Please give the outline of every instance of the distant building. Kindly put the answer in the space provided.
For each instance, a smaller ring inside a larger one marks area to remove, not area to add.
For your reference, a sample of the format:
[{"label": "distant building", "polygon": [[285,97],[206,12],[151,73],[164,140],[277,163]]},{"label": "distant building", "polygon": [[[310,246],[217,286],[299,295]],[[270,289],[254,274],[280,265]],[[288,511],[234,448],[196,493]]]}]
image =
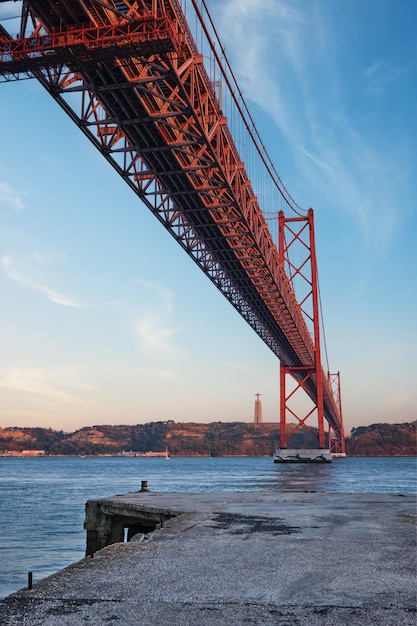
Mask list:
[{"label": "distant building", "polygon": [[262,415],[262,403],[260,399],[261,394],[257,393],[258,394],[255,394],[256,398],[255,402],[254,419],[254,423],[255,425],[260,424],[263,422]]},{"label": "distant building", "polygon": [[15,457],[30,457],[45,456],[45,451],[43,450],[23,450],[19,451],[13,450],[7,450],[9,451],[0,452],[0,456]]}]

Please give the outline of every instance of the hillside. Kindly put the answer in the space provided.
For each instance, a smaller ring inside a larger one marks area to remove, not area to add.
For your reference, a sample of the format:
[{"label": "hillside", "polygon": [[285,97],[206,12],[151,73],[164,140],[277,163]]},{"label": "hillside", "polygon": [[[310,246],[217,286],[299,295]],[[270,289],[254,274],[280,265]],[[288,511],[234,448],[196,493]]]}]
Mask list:
[{"label": "hillside", "polygon": [[[170,454],[174,456],[271,456],[279,444],[279,423],[265,423],[260,425],[238,422],[229,423],[215,422],[207,424],[195,423],[176,423],[172,421],[146,423],[145,424],[112,426],[108,425],[85,427],[71,433],[41,428],[0,428],[0,454],[19,453],[25,450],[41,450],[50,455],[80,455],[113,454],[131,451],[138,453],[161,452],[168,446]],[[355,428],[346,442],[347,454],[351,456],[414,456],[416,452],[416,422],[401,424],[375,424],[371,426]],[[291,437],[290,446],[296,448],[308,448],[317,446],[317,440],[309,431],[300,429]]]},{"label": "hillside", "polygon": [[[228,423],[216,422],[207,424],[193,423],[176,423],[171,421],[142,424],[110,426],[104,425],[83,428],[72,433],[39,428],[21,428],[13,427],[0,429],[0,453],[28,450],[44,450],[45,454],[56,455],[76,455],[115,454],[125,451],[132,451],[141,453],[164,451],[167,445],[171,456],[226,456],[231,455],[268,456],[272,455],[279,442],[279,424],[266,423],[258,426],[242,422]],[[315,445],[315,437],[307,431],[300,431],[293,436],[294,445],[298,447],[310,447]]]},{"label": "hillside", "polygon": [[417,421],[409,423],[395,424],[375,424],[364,427],[359,427],[352,429],[351,435],[346,441],[347,454],[350,456],[415,456],[417,453]]}]

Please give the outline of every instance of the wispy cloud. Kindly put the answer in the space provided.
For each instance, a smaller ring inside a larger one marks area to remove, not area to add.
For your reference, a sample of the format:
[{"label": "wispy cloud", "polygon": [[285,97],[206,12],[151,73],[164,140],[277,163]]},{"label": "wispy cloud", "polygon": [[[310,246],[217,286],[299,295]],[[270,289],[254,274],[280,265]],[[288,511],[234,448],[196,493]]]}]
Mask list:
[{"label": "wispy cloud", "polygon": [[334,175],[334,171],[332,168],[329,164],[324,162],[319,158],[318,157],[313,155],[309,152],[303,147],[301,146],[300,148],[303,154],[304,154],[316,165],[330,175]]},{"label": "wispy cloud", "polygon": [[[404,137],[372,133],[360,115],[360,95],[355,90],[355,102],[352,101],[347,82],[342,80],[344,69],[340,48],[349,43],[338,41],[332,13],[321,9],[320,3],[297,3],[287,0],[226,0],[222,5],[221,31],[223,40],[228,42],[226,50],[247,100],[251,100],[267,112],[285,140],[287,153],[291,154],[299,174],[298,179],[305,181],[300,187],[305,197],[299,197],[294,190],[288,189],[300,204],[317,208],[322,198],[333,208],[351,216],[363,240],[381,250],[388,245],[396,230],[409,215],[411,209],[403,202],[400,210],[393,189],[404,189],[404,181],[412,174],[403,149]],[[404,72],[404,68],[395,68],[378,61],[365,70],[369,90],[380,93]],[[285,170],[277,163],[278,170],[286,183]],[[357,81],[362,70],[357,66]],[[276,156],[282,152],[276,148]]]},{"label": "wispy cloud", "polygon": [[134,331],[142,346],[143,347],[150,348],[165,352],[177,351],[177,347],[173,344],[172,339],[176,331],[168,326],[164,325],[164,314],[155,314],[155,312],[149,311],[150,312],[143,313],[134,325]]},{"label": "wispy cloud", "polygon": [[399,211],[398,198],[398,190],[406,187],[407,169],[402,167],[403,157],[400,149],[393,144],[384,145],[384,139],[377,142],[368,138],[359,129],[355,129],[350,121],[341,110],[334,115],[338,119],[326,127],[323,121],[319,124],[310,138],[308,151],[304,146],[300,146],[300,151],[308,158],[308,163],[302,164],[303,174],[307,176],[318,197],[329,198],[337,208],[354,218],[363,239],[371,248],[386,249],[403,220],[408,218],[408,211],[404,205]]},{"label": "wispy cloud", "polygon": [[0,204],[4,204],[12,207],[15,211],[19,212],[19,211],[23,210],[24,206],[23,202],[19,195],[7,184],[0,181]]},{"label": "wispy cloud", "polygon": [[75,308],[83,308],[83,306],[76,300],[56,290],[24,273],[16,267],[16,264],[10,255],[4,255],[1,260],[1,266],[5,274],[8,278],[17,282],[30,289],[44,294],[48,300],[60,305]]},{"label": "wispy cloud", "polygon": [[96,391],[94,386],[80,381],[73,378],[66,373],[60,373],[55,370],[36,368],[12,368],[0,371],[0,386],[28,393],[55,399],[73,404],[79,404],[85,401],[79,396],[84,392]]},{"label": "wispy cloud", "polygon": [[287,90],[290,86],[285,72],[271,72],[271,64],[281,66],[281,59],[290,64],[294,71],[299,72],[302,59],[299,49],[304,20],[304,15],[289,3],[277,0],[230,0],[222,5],[221,14],[221,21],[224,41],[227,41],[226,51],[231,58],[233,67],[246,97],[273,114],[275,122],[284,134],[291,134],[295,124],[292,120],[292,111],[285,101]]},{"label": "wispy cloud", "polygon": [[376,96],[382,96],[388,88],[392,88],[392,85],[407,72],[407,68],[400,66],[394,66],[384,61],[376,61],[364,69],[364,74],[367,80],[367,91]]},{"label": "wispy cloud", "polygon": [[134,280],[134,283],[141,287],[144,295],[143,300],[146,304],[141,307],[142,311],[133,326],[133,332],[138,339],[142,348],[149,350],[170,353],[177,352],[180,348],[174,343],[173,339],[179,329],[169,324],[170,316],[173,309],[173,301],[174,297],[173,293],[160,284],[138,280]]}]

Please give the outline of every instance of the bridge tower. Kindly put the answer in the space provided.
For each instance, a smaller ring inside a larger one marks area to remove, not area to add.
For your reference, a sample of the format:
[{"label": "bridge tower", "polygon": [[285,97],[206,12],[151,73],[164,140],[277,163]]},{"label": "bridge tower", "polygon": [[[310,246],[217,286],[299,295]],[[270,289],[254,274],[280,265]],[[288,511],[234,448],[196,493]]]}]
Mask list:
[{"label": "bridge tower", "polygon": [[[283,210],[279,214],[279,257],[289,279],[301,310],[312,337],[314,348],[314,364],[299,362],[287,363],[283,358],[280,363],[280,448],[285,450],[289,438],[300,428],[306,429],[317,436],[319,449],[327,448],[332,452],[344,452],[344,439],[341,432],[335,432],[330,425],[326,444],[326,435],[324,426],[325,408],[323,393],[323,384],[326,378],[333,392],[341,417],[340,386],[340,375],[335,379],[334,375],[324,374],[321,357],[320,308],[317,263],[315,249],[314,212],[310,208],[306,216],[285,217]],[[318,427],[317,435],[310,426],[313,418]],[[289,426],[287,418],[295,418],[296,422],[295,426]],[[311,392],[313,385],[317,393]],[[305,397],[304,392],[309,400],[305,403]]]}]

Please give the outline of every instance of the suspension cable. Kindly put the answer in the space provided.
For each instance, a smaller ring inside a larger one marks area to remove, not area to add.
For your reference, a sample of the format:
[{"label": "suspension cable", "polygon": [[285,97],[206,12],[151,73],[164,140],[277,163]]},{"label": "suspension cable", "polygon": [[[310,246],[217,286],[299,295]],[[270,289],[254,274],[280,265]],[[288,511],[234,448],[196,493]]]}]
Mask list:
[{"label": "suspension cable", "polygon": [[327,368],[327,372],[330,372],[327,345],[325,332],[323,311],[319,281],[318,272],[317,274],[317,285],[319,304],[319,314],[320,318],[322,335],[323,339],[323,344],[325,352],[325,356]]},{"label": "suspension cable", "polygon": [[[200,10],[197,4],[196,0],[192,0],[192,3],[210,46],[219,66],[219,68],[228,87],[233,100],[240,114],[251,139],[264,165],[274,184],[288,206],[298,215],[302,217],[307,211],[298,205],[287,190],[274,165],[272,160],[261,138],[258,130],[244,98],[223,46],[205,0],[202,0],[202,5],[206,13],[223,56],[246,113],[247,117],[245,116],[243,111],[233,89],[228,76],[225,71],[220,58],[214,46]],[[248,118],[253,127],[251,128],[247,120]]]}]

